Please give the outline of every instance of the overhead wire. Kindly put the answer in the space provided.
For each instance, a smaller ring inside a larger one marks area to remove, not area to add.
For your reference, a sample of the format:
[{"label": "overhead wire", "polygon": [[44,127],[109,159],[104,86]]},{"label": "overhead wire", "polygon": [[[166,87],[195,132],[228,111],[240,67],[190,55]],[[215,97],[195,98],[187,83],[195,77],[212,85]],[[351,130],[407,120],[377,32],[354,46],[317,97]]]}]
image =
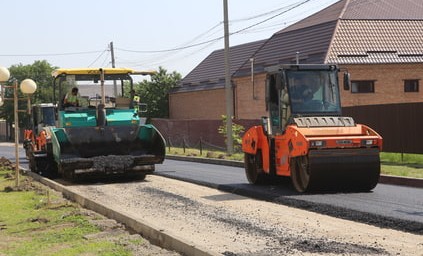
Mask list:
[{"label": "overhead wire", "polygon": [[261,21],[246,27],[242,29],[236,31],[232,33],[231,34],[231,35],[235,34],[240,33],[251,28],[259,25],[264,23],[281,15],[302,5],[303,5],[306,3],[312,1],[310,0],[306,0],[301,2],[300,3],[293,6],[284,11],[270,17]]},{"label": "overhead wire", "polygon": [[[220,36],[197,43],[192,43],[202,38],[209,38],[221,30],[210,33],[223,24],[223,22],[219,22],[204,32],[177,47],[168,49],[156,50],[134,50],[117,47],[115,49],[123,52],[140,53],[144,53],[148,54],[155,53],[159,54],[148,59],[142,62],[157,63],[164,63],[163,58],[169,59],[169,53],[175,55],[179,53],[179,51],[204,45],[202,48],[192,52],[190,55],[200,52],[224,38],[224,36]],[[313,0],[304,0],[296,3],[256,15],[244,18],[232,20],[229,22],[239,22],[253,20],[273,14],[272,16],[243,28],[230,33],[230,35],[249,33],[257,33],[271,27],[279,25],[281,23],[263,28],[258,28],[254,30],[251,29],[290,11],[303,5]],[[101,53],[90,63],[89,67],[93,65],[104,55],[107,50],[87,51],[78,52],[56,53],[30,54],[0,54],[3,57],[27,57],[50,56],[82,55],[86,54]],[[139,61],[137,66],[142,65]],[[102,61],[104,66],[106,61]],[[160,58],[159,62],[155,61]],[[187,54],[183,55],[187,57]],[[285,22],[281,24],[286,24]]]},{"label": "overhead wire", "polygon": [[112,63],[111,62],[109,58],[109,56],[105,55],[104,59],[101,65],[99,66],[104,67],[110,67],[108,66]]},{"label": "overhead wire", "polygon": [[[132,66],[147,66],[160,65],[167,62],[185,58],[188,56],[192,56],[201,52],[210,47],[225,37],[221,36],[214,38],[198,43],[187,45],[187,43],[194,42],[200,38],[205,36],[210,37],[218,32],[221,32],[221,30],[210,33],[214,29],[223,24],[223,21],[214,26],[210,29],[189,41],[181,46],[170,49],[151,51],[146,51],[130,50],[122,48],[114,48],[122,52],[141,53],[145,54],[154,53],[159,54],[152,57],[148,59],[143,61],[135,62],[130,62]],[[230,35],[239,34],[253,33],[257,33],[264,30],[264,28],[258,28],[255,30],[251,29],[266,22],[290,11],[303,5],[313,0],[303,0],[293,4],[279,8],[275,10],[261,14],[248,18],[238,19],[241,20],[250,20],[265,16],[273,13],[278,12],[277,14],[270,17],[266,19],[230,33]],[[172,57],[169,55],[177,55],[189,48],[197,47],[197,46],[206,45],[201,48],[182,55],[183,56],[176,56]],[[280,10],[284,10],[281,13]],[[285,22],[281,24],[287,24]]]},{"label": "overhead wire", "polygon": [[52,53],[34,54],[0,54],[1,57],[35,57],[52,56],[57,56],[76,55],[80,55],[98,53],[103,52],[98,50],[96,51],[91,51],[77,52],[59,53]]},{"label": "overhead wire", "polygon": [[247,21],[259,18],[270,15],[272,14],[280,11],[290,7],[291,6],[297,4],[295,3],[290,5],[281,7],[274,10],[268,11],[264,13],[258,14],[256,15],[243,18],[235,19],[230,20],[231,23],[233,23]]},{"label": "overhead wire", "polygon": [[[178,58],[173,56],[178,54],[181,52],[175,51],[174,51],[170,53],[168,52],[164,52],[156,53],[156,55],[151,56],[144,60],[140,61],[127,61],[122,63],[130,63],[131,65],[138,66],[151,65],[155,64],[158,65],[167,61],[168,60]],[[222,25],[223,25],[223,22],[219,22],[204,32],[196,36],[192,39],[180,45],[180,47],[186,46],[195,41],[202,38],[209,38],[216,34],[222,32],[219,30],[213,31],[217,28]],[[191,53],[191,54],[195,54],[203,50],[203,48],[202,48],[197,51]],[[209,47],[213,42],[209,44],[205,47]],[[119,51],[120,47],[114,48]],[[159,59],[161,61],[156,61]]]},{"label": "overhead wire", "polygon": [[107,53],[107,49],[105,49],[105,50],[101,52],[99,56],[92,62],[87,66],[90,67],[96,62],[97,62],[97,60],[103,56],[106,51]]},{"label": "overhead wire", "polygon": [[[182,50],[210,43],[216,41],[218,41],[224,38],[224,36],[220,36],[220,37],[189,45],[178,47],[168,49],[158,50],[133,50],[121,48],[116,48],[118,49],[125,52],[138,53],[160,53],[176,51]],[[240,33],[247,30],[264,23],[281,15],[286,13],[307,3],[308,2],[313,1],[311,0],[305,0],[293,5],[287,9],[261,21],[248,26],[230,33],[230,35],[232,35]]]}]

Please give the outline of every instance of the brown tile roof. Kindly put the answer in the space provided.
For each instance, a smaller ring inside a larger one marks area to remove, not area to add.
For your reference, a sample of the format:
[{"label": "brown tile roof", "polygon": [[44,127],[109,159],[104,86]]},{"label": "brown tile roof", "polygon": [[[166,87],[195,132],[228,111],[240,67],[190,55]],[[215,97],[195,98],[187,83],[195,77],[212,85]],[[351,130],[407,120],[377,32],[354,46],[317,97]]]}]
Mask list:
[{"label": "brown tile roof", "polygon": [[[273,35],[257,52],[254,56],[256,66],[255,71],[258,72],[262,71],[264,67],[282,63],[295,63],[296,59],[296,53],[299,52],[300,56],[300,63],[324,63],[330,43],[332,39],[336,26],[338,20],[343,11],[348,0],[342,0],[292,25],[281,30]],[[249,74],[249,64],[247,63],[236,72],[235,76],[243,76]]]},{"label": "brown tile roof", "polygon": [[423,20],[340,20],[339,24],[327,57],[326,63],[352,64],[365,63],[410,63],[423,61]]},{"label": "brown tile roof", "polygon": [[349,0],[346,8],[344,14],[339,18],[343,19],[347,19],[364,20],[368,19],[375,20],[423,20],[423,1],[419,0]]},{"label": "brown tile roof", "polygon": [[[198,89],[212,88],[224,86],[225,71],[224,62],[224,48],[213,52],[208,56],[186,76],[181,80],[181,86],[187,88],[194,85]],[[267,40],[261,40],[245,44],[230,47],[230,61],[231,67],[230,72],[232,74],[247,61],[248,62],[253,53]],[[183,90],[185,88],[179,88],[177,91]]]},{"label": "brown tile roof", "polygon": [[[282,63],[295,63],[296,52],[300,52],[300,63],[405,63],[423,62],[423,0],[340,0],[340,1],[274,34],[270,39],[238,46],[231,47],[231,74],[238,76],[250,75],[250,58],[254,58],[256,72],[262,71],[264,67]],[[212,53],[182,80],[182,86],[176,91],[212,88],[223,88],[224,82],[223,48]]]},{"label": "brown tile roof", "polygon": [[287,33],[285,32],[301,29],[312,26],[333,21],[337,21],[342,14],[343,11],[346,3],[347,3],[347,0],[342,0],[338,2],[302,20],[277,32],[278,33]]},{"label": "brown tile roof", "polygon": [[[255,59],[255,71],[258,72],[262,71],[265,67],[278,64],[296,63],[296,53],[299,52],[299,57],[300,63],[323,63],[325,59],[336,25],[337,21],[331,21],[326,23],[318,24],[313,26],[295,30],[290,30],[286,32],[274,34],[252,57]],[[250,70],[250,63],[246,63],[236,72],[235,76],[243,76],[249,74]]]},{"label": "brown tile roof", "polygon": [[[419,62],[423,61],[423,0],[342,0],[274,34],[253,57],[257,65],[267,66],[282,63],[291,63],[295,61],[295,53],[300,51],[300,63],[390,63]],[[247,75],[249,71],[247,64],[237,71],[236,75]]]}]

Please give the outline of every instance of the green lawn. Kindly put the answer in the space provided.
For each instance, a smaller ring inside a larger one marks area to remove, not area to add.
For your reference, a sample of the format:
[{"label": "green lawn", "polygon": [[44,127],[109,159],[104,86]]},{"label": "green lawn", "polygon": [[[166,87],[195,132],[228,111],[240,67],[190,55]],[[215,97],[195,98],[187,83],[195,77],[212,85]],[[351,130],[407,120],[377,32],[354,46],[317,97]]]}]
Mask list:
[{"label": "green lawn", "polygon": [[0,255],[38,255],[42,256],[49,255],[65,256],[70,255],[132,255],[130,251],[123,246],[116,243],[104,240],[91,240],[83,238],[86,235],[100,232],[99,228],[88,221],[87,215],[82,213],[81,209],[76,205],[68,202],[51,192],[47,193],[48,188],[41,187],[37,187],[27,177],[23,177],[21,183],[21,191],[14,190],[14,180],[8,178],[10,171],[0,168]]}]

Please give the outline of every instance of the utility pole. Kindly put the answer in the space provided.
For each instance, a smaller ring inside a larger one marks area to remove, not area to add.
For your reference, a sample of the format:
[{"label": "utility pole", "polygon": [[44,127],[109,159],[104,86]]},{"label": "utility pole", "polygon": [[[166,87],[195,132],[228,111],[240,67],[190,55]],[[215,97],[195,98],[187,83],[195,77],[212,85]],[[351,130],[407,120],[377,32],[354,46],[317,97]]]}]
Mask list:
[{"label": "utility pole", "polygon": [[231,81],[230,66],[229,40],[228,16],[228,0],[223,0],[224,20],[224,50],[225,72],[225,90],[226,108],[227,124],[226,122],[227,140],[227,153],[232,155],[233,151],[232,125],[233,107],[233,97]]},{"label": "utility pole", "polygon": [[[111,60],[112,68],[115,68],[115,60],[114,51],[113,42],[110,42],[110,45],[109,45],[111,53]],[[116,80],[113,80],[113,85],[114,95],[115,97],[119,96],[117,94],[117,85]]]}]

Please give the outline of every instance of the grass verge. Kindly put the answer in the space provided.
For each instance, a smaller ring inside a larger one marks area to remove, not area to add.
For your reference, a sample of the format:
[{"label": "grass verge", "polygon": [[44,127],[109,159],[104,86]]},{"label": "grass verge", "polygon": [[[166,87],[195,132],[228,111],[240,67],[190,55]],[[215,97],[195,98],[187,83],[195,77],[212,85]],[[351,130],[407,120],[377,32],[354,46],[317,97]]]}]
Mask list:
[{"label": "grass verge", "polygon": [[[10,170],[0,167],[0,255],[58,255],[62,256],[75,255],[103,255],[107,256],[118,255],[132,255],[131,251],[124,246],[115,241],[99,239],[87,239],[87,235],[94,234],[101,232],[100,228],[89,221],[103,217],[92,212],[88,213],[83,209],[64,199],[57,193],[33,181],[28,177],[23,176],[20,187],[15,188],[13,177]],[[131,241],[137,244],[141,241]]]},{"label": "grass verge", "polygon": [[[388,175],[408,177],[417,178],[423,178],[423,155],[417,154],[410,154],[392,153],[382,152],[380,155],[382,164],[381,165],[381,170],[382,174]],[[226,154],[226,152],[221,151],[203,150],[200,154],[200,150],[196,149],[188,148],[185,149],[172,147],[167,149],[167,153],[172,155],[176,155],[198,157],[213,158],[230,160],[243,161],[244,157],[244,153],[237,153],[230,155]]]}]

